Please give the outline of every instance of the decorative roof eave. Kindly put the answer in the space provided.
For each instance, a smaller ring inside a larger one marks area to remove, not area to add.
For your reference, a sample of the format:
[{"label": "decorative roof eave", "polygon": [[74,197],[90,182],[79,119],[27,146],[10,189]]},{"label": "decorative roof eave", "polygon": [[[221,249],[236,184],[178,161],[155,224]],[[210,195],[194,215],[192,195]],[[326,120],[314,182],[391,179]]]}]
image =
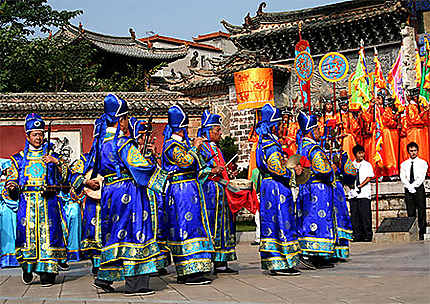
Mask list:
[{"label": "decorative roof eave", "polygon": [[198,42],[206,41],[211,39],[222,38],[227,38],[227,40],[230,36],[230,34],[221,31],[217,31],[219,32],[210,33],[202,35],[198,35],[198,37],[193,37],[193,41]]},{"label": "decorative roof eave", "polygon": [[190,47],[207,50],[215,52],[221,53],[224,51],[223,50],[214,46],[198,42],[184,40],[171,37],[163,36],[157,34],[153,36],[139,39],[138,40],[147,44],[149,43],[158,42],[165,42],[177,45],[184,45]]},{"label": "decorative roof eave", "polygon": [[[85,93],[20,93],[0,94],[0,120],[24,119],[27,114],[31,112],[37,112],[43,117],[61,119],[94,119],[102,114],[103,110],[103,101],[108,92],[87,92]],[[129,106],[131,115],[146,115],[153,113],[158,116],[166,116],[168,108],[176,104],[180,104],[190,115],[200,115],[204,108],[200,105],[192,102],[181,93],[177,92],[116,92],[117,96],[126,100]]]},{"label": "decorative roof eave", "polygon": [[124,56],[137,59],[143,59],[164,61],[168,61],[168,62],[183,58],[188,54],[188,47],[184,45],[176,48],[149,48],[146,43],[132,37],[117,37],[105,35],[78,28],[69,24],[64,27],[57,32],[53,37],[64,37],[69,40],[84,39],[92,44],[96,47],[108,53]]},{"label": "decorative roof eave", "polygon": [[[303,26],[311,25],[315,22],[319,26],[324,23],[343,23],[345,18],[350,22],[371,16],[381,15],[396,11],[403,12],[409,11],[404,5],[402,0],[353,0],[330,5],[301,10],[284,12],[270,13],[259,11],[255,17],[248,18],[243,26],[238,26],[232,25],[225,21],[221,22],[227,30],[231,29],[231,39],[234,41],[241,37],[252,37],[259,34],[269,33],[272,31],[284,30],[286,28],[293,28],[297,29],[299,22],[303,22]],[[267,28],[276,24],[277,28]]]}]

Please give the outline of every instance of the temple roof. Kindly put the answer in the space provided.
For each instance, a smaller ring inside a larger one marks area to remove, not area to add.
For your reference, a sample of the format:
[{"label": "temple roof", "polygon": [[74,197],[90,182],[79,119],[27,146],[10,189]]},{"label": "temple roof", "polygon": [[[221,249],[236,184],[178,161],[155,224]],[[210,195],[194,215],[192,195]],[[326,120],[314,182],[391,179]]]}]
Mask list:
[{"label": "temple roof", "polygon": [[401,38],[400,32],[402,23],[406,23],[410,12],[404,0],[352,0],[325,6],[286,12],[262,12],[265,5],[263,1],[254,17],[246,16],[244,25],[238,26],[232,25],[223,20],[222,22],[226,29],[232,34],[231,39],[238,48],[259,52],[271,61],[284,61],[295,57],[295,46],[299,39],[299,27],[304,39],[310,42],[311,51],[312,55],[320,55],[332,51],[345,51],[359,48],[361,39],[368,46],[376,46],[390,44],[400,44]]},{"label": "temple roof", "polygon": [[171,37],[163,36],[157,34],[153,36],[139,39],[137,40],[144,42],[148,44],[148,42],[164,42],[173,44],[178,45],[183,45],[201,49],[203,49],[216,52],[222,52],[222,50],[214,46],[196,42],[183,40]]},{"label": "temple roof", "polygon": [[210,33],[202,35],[198,35],[198,37],[193,37],[193,40],[196,42],[201,42],[209,40],[216,38],[220,38],[220,37],[229,39],[228,38],[230,37],[230,34],[221,31],[217,31],[219,32]]},{"label": "temple roof", "polygon": [[53,37],[64,37],[71,40],[80,38],[84,39],[92,44],[97,48],[106,52],[122,56],[139,59],[157,60],[170,62],[178,59],[183,58],[187,55],[188,49],[185,45],[175,48],[150,48],[147,43],[140,41],[135,38],[134,31],[130,29],[131,36],[127,37],[115,37],[89,31],[80,27],[82,26],[77,27],[69,24],[58,31]]},{"label": "temple roof", "polygon": [[[103,100],[108,93],[104,92],[90,92],[86,93],[22,93],[0,94],[0,120],[20,119],[24,119],[28,113],[35,112],[44,117],[62,119],[93,119],[101,115],[103,110]],[[182,94],[177,92],[119,92],[114,94],[127,101],[132,115],[146,115],[153,113],[159,116],[166,116],[168,108],[176,104],[180,104],[189,114],[200,114],[204,109],[202,104],[196,104],[192,102]]]},{"label": "temple roof", "polygon": [[254,35],[261,31],[276,30],[291,28],[297,31],[299,21],[303,22],[303,26],[307,27],[311,26],[315,27],[340,23],[346,23],[362,19],[366,19],[373,16],[381,15],[401,9],[407,10],[403,6],[403,0],[352,0],[329,5],[300,10],[281,12],[262,12],[266,6],[265,2],[261,3],[255,17],[246,16],[244,24],[240,26],[232,25],[223,19],[221,22],[224,26],[232,35],[232,40],[241,35]]}]

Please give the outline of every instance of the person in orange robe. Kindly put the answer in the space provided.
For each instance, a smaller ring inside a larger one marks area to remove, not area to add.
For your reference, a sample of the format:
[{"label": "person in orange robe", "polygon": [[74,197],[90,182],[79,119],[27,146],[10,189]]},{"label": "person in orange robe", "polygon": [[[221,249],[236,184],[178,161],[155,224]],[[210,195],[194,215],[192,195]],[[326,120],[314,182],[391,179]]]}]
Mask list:
[{"label": "person in orange robe", "polygon": [[[428,115],[429,108],[423,108],[422,106],[418,106],[418,99],[419,89],[407,90],[408,94],[407,98],[410,104],[406,108],[406,116],[407,126],[406,133],[407,143],[412,142],[416,142],[419,148],[418,156],[423,159],[429,163],[430,161],[430,156],[429,133],[428,129],[429,127],[429,113]],[[402,146],[401,149],[406,149],[406,146]]]},{"label": "person in orange robe", "polygon": [[[385,90],[380,90],[377,94],[376,99],[371,101],[371,105],[367,111],[363,113],[362,117],[365,119],[367,124],[370,124],[372,135],[370,138],[369,150],[369,161],[372,165],[377,176],[391,176],[398,166],[398,160],[396,157],[396,146],[393,141],[389,127],[384,124],[388,123],[389,124],[392,120],[393,113],[390,107],[384,107],[384,102],[386,95]],[[381,127],[382,137],[382,142],[380,154],[382,159],[376,163],[376,136],[378,131],[376,123],[379,119],[382,123]]]},{"label": "person in orange robe", "polygon": [[[388,174],[390,176],[399,175],[400,171],[400,154],[399,156],[400,150],[400,135],[402,127],[400,117],[400,113],[394,113],[395,109],[394,99],[391,98],[387,99],[387,105],[386,109],[388,114],[383,116],[384,122],[383,120],[384,126],[388,127],[394,145],[394,149],[396,162],[396,166],[391,168]],[[391,108],[391,111],[388,110]]]},{"label": "person in orange robe", "polygon": [[289,156],[295,154],[297,150],[296,139],[296,135],[299,127],[297,122],[294,121],[294,116],[291,108],[290,108],[283,111],[282,116],[283,114],[283,122],[281,126],[279,131],[280,137],[279,142],[281,143],[283,152]]},{"label": "person in orange robe", "polygon": [[336,118],[337,122],[341,124],[342,132],[342,140],[341,138],[342,146],[342,150],[348,153],[348,158],[353,160],[355,159],[354,155],[352,151],[353,147],[357,144],[357,138],[359,134],[360,128],[358,122],[352,113],[349,111],[348,96],[343,96],[345,97],[341,97],[338,103],[341,110],[336,114]]},{"label": "person in orange robe", "polygon": [[333,108],[333,102],[327,98],[321,97],[320,103],[321,101],[323,104],[322,114],[318,121],[318,127],[322,136],[320,145],[324,151],[329,149],[328,145],[329,145],[328,138],[333,135],[333,129],[337,126],[338,122],[336,114]]},{"label": "person in orange robe", "polygon": [[399,165],[410,157],[408,153],[406,148],[408,143],[409,143],[407,137],[407,118],[404,110],[402,112],[400,120],[400,137],[399,158]]}]

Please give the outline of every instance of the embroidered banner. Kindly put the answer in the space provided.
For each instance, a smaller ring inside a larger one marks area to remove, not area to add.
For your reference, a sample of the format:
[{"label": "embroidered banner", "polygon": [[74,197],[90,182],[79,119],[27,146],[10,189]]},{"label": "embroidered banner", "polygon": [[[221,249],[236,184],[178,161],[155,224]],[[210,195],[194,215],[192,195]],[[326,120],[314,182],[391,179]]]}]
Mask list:
[{"label": "embroidered banner", "polygon": [[234,79],[238,106],[238,110],[260,108],[267,103],[269,103],[274,106],[273,72],[271,68],[254,68],[234,73]]}]

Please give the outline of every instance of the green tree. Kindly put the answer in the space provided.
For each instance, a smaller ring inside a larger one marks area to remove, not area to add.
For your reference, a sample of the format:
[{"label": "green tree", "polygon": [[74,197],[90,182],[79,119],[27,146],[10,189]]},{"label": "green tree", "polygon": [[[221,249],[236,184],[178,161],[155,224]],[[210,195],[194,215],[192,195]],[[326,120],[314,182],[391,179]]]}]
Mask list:
[{"label": "green tree", "polygon": [[4,0],[0,6],[0,28],[3,29],[9,28],[19,30],[21,33],[26,35],[33,34],[38,30],[45,33],[49,32],[50,27],[59,27],[67,23],[71,19],[82,13],[82,10],[68,11],[61,11],[53,10],[51,6],[47,4],[48,0]]}]

